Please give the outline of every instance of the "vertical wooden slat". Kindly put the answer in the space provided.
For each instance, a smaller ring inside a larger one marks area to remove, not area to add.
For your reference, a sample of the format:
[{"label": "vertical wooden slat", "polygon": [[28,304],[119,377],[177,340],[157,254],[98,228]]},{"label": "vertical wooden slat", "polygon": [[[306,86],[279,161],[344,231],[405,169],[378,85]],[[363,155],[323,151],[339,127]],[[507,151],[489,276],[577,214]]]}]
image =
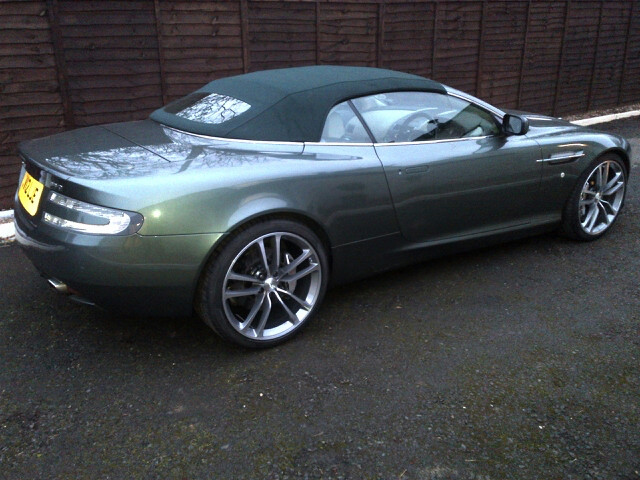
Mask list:
[{"label": "vertical wooden slat", "polygon": [[433,29],[432,42],[432,56],[431,77],[436,80],[436,59],[437,37],[438,15],[440,7],[440,2],[435,2],[434,15]]},{"label": "vertical wooden slat", "polygon": [[568,26],[569,16],[571,4],[571,0],[567,0],[565,14],[563,35],[561,49],[556,78],[556,88],[554,96],[553,109],[553,115],[556,116],[557,112],[557,107],[559,96],[563,60],[565,55],[566,44],[568,32]]},{"label": "vertical wooden slat", "polygon": [[59,16],[58,11],[58,4],[57,0],[47,0],[47,9],[50,23],[56,70],[62,104],[63,104],[64,118],[66,128],[75,128],[75,121],[69,93],[68,77],[60,28],[58,21]]},{"label": "vertical wooden slat", "polygon": [[240,0],[241,33],[242,54],[243,58],[243,69],[244,73],[249,72],[250,66],[249,38],[249,16],[248,5],[247,0]]},{"label": "vertical wooden slat", "polygon": [[630,7],[629,18],[626,31],[626,37],[625,48],[623,58],[623,66],[620,79],[618,90],[617,105],[620,105],[622,102],[622,98],[624,90],[624,80],[626,72],[628,60],[628,54],[630,39],[632,21],[633,21],[636,2],[632,2]]},{"label": "vertical wooden slat", "polygon": [[376,44],[376,66],[381,68],[382,64],[384,35],[385,4],[384,3],[378,3],[377,21]]},{"label": "vertical wooden slat", "polygon": [[159,0],[154,0],[155,18],[155,24],[157,40],[157,46],[159,66],[161,95],[163,105],[168,103],[167,91],[165,59],[161,31],[161,11],[159,3]]},{"label": "vertical wooden slat", "polygon": [[318,0],[316,2],[316,60],[316,64],[320,64],[320,55],[321,49],[320,45],[321,43],[320,39],[321,35],[320,34],[321,26],[320,22],[321,16],[321,2]]},{"label": "vertical wooden slat", "polygon": [[524,40],[522,53],[521,57],[520,68],[520,73],[518,86],[517,103],[517,108],[521,108],[522,104],[522,87],[524,80],[525,58],[526,58],[528,42],[529,30],[531,18],[531,10],[532,0],[528,0],[528,4],[526,18],[526,25],[524,35]]},{"label": "vertical wooden slat", "polygon": [[476,88],[475,95],[481,97],[482,66],[482,59],[484,52],[484,44],[485,24],[487,4],[487,0],[483,0],[482,5],[480,23],[480,32],[478,49],[477,56],[478,56],[476,74]]},{"label": "vertical wooden slat", "polygon": [[594,50],[594,56],[592,64],[591,75],[591,80],[589,83],[587,98],[587,111],[590,111],[592,108],[593,94],[593,86],[595,82],[596,76],[595,74],[596,70],[598,55],[598,50],[602,27],[603,21],[603,15],[605,0],[601,0],[600,3],[599,21]]}]

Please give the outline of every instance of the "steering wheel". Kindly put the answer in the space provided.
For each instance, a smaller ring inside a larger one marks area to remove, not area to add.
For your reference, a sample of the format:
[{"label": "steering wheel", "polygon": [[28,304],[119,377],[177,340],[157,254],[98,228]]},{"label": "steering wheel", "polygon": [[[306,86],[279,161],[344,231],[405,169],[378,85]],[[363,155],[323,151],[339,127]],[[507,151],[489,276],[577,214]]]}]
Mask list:
[{"label": "steering wheel", "polygon": [[[415,141],[433,135],[437,128],[433,128],[430,132],[425,132],[418,128],[431,123],[437,124],[437,121],[435,120],[429,115],[423,112],[415,112],[393,126],[390,133],[394,141]],[[412,138],[411,133],[422,133],[418,138]],[[417,123],[418,120],[422,120],[421,122]]]}]

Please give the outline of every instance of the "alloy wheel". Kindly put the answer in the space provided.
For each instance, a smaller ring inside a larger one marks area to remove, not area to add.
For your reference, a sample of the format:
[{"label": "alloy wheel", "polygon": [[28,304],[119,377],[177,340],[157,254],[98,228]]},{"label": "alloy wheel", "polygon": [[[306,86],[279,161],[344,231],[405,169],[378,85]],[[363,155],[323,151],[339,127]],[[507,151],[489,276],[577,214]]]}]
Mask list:
[{"label": "alloy wheel", "polygon": [[271,340],[288,334],[300,326],[310,313],[318,300],[322,286],[322,271],[317,252],[307,240],[293,233],[275,232],[258,237],[243,248],[232,261],[226,273],[222,287],[222,297],[224,313],[227,320],[237,332],[253,340]]},{"label": "alloy wheel", "polygon": [[578,217],[580,225],[584,232],[590,235],[597,235],[605,231],[613,222],[617,216],[623,201],[625,188],[625,175],[622,167],[618,162],[607,160],[598,165],[590,174],[583,186],[580,196],[578,208]]}]

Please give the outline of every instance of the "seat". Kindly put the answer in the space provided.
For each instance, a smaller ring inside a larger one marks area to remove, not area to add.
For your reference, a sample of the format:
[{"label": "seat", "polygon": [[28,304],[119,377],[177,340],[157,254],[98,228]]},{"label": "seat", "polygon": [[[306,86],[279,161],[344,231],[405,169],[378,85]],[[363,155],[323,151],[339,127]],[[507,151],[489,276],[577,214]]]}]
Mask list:
[{"label": "seat", "polygon": [[341,116],[338,112],[333,111],[328,115],[322,134],[321,140],[325,142],[340,141],[344,136],[346,132],[345,127],[344,121]]}]

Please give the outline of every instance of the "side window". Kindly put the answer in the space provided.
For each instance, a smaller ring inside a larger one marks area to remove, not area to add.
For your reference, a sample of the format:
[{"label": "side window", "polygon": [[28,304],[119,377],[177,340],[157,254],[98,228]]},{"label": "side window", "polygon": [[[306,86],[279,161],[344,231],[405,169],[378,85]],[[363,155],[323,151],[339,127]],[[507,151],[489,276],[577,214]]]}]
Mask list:
[{"label": "side window", "polygon": [[333,107],[327,116],[320,141],[325,142],[356,143],[371,143],[371,139],[366,130],[348,102],[343,102]]},{"label": "side window", "polygon": [[443,127],[439,129],[439,139],[472,137],[494,135],[499,134],[500,130],[494,117],[488,112],[465,100],[452,96],[448,96],[452,110],[443,113],[439,119],[439,124]]},{"label": "side window", "polygon": [[491,135],[499,133],[499,127],[491,114],[464,100],[447,95],[430,92],[392,92],[353,99],[353,102],[377,141],[381,143],[410,142],[450,139]]}]

